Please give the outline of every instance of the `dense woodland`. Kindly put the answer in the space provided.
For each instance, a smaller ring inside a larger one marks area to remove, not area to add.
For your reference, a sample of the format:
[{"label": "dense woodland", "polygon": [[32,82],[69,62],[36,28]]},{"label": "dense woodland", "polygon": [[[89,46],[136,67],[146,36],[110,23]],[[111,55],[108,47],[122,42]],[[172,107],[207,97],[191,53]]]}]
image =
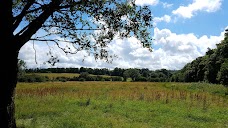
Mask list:
[{"label": "dense woodland", "polygon": [[190,63],[186,64],[183,69],[180,70],[175,73],[172,77],[172,81],[183,82],[206,82],[218,84],[228,85],[228,30],[227,28],[224,36],[225,36],[223,40],[215,46],[218,46],[214,49],[212,49],[208,48],[208,50],[204,56],[196,58],[195,60]]}]

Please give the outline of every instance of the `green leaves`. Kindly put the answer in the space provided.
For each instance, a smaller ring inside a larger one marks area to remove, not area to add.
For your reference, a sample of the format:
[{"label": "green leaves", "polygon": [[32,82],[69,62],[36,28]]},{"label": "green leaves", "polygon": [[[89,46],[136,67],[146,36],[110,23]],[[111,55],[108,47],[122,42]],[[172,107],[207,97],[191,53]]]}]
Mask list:
[{"label": "green leaves", "polygon": [[228,51],[228,38],[227,29],[225,33],[225,38],[218,44],[216,49],[212,49],[208,48],[208,51],[207,51],[205,56],[201,57],[199,57],[188,64],[176,74],[173,76],[177,76],[183,79],[179,79],[177,80],[188,82],[197,82],[202,81],[212,83],[220,83],[227,86],[228,84]]},{"label": "green leaves", "polygon": [[228,86],[228,60],[227,58],[221,66],[220,70],[218,74],[218,80],[219,80],[221,84]]},{"label": "green leaves", "polygon": [[[74,50],[73,52],[68,50],[65,48],[61,48],[64,52],[69,53],[77,53],[78,51],[85,50],[88,52],[88,55],[94,55],[95,59],[103,59],[109,62],[109,58],[111,58],[115,55],[109,55],[107,48],[109,43],[115,38],[127,38],[133,36],[140,40],[143,47],[148,48],[151,52],[152,50],[151,46],[152,42],[151,34],[152,24],[152,14],[150,9],[147,5],[142,7],[136,5],[133,0],[93,0],[89,1],[79,0],[60,0],[56,1],[44,0],[22,1],[15,0],[13,5],[13,15],[18,24],[15,24],[15,28],[19,27],[19,21],[22,23],[27,23],[22,28],[19,34],[16,35],[21,35],[27,31],[33,29],[30,24],[34,22],[40,22],[40,20],[37,20],[40,16],[50,10],[55,10],[44,20],[41,22],[45,21],[39,29],[46,30],[46,35],[39,36],[41,35],[37,34],[36,33],[34,37],[31,33],[29,38],[35,37],[36,40],[41,41],[52,42],[56,43],[65,42],[73,44]],[[54,27],[55,31],[51,33],[50,29],[53,29]],[[54,39],[52,38],[57,36],[61,39]],[[18,19],[19,14],[21,19],[19,20]]]}]

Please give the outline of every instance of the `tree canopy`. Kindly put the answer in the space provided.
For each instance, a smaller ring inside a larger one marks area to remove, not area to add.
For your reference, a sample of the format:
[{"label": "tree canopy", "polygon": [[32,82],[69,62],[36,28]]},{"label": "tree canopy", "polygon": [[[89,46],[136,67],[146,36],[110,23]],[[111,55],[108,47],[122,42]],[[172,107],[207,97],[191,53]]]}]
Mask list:
[{"label": "tree canopy", "polygon": [[[134,0],[53,0],[55,1],[47,0],[13,0],[13,29],[15,38],[18,38],[19,47],[23,46],[28,40],[39,41],[47,43],[54,43],[67,54],[69,53],[74,54],[82,50],[86,50],[89,55],[94,55],[95,59],[104,59],[109,63],[115,55],[109,54],[108,50],[106,49],[109,43],[115,38],[123,38],[133,36],[140,40],[143,46],[149,48],[151,51],[151,43],[152,39],[149,31],[152,27],[152,15],[148,6],[137,6]],[[57,62],[59,58],[50,55],[51,59],[47,62]],[[64,41],[65,45],[61,45]]]},{"label": "tree canopy", "polygon": [[218,46],[214,49],[212,49],[208,48],[208,50],[205,55],[197,58],[190,63],[186,64],[183,69],[182,69],[176,73],[172,76],[173,81],[193,82],[198,82],[202,81],[212,83],[216,83],[223,84],[227,86],[228,84],[228,51],[228,30],[226,30],[224,35],[224,39],[219,43],[215,46]]},{"label": "tree canopy", "polygon": [[[0,102],[1,100],[0,109],[0,127],[16,127],[14,112],[14,97],[18,74],[18,55],[21,48],[29,41],[44,42],[48,47],[50,43],[54,43],[67,54],[75,54],[79,51],[83,50],[87,51],[88,55],[93,55],[97,59],[102,59],[111,62],[114,55],[110,54],[107,49],[109,43],[116,38],[121,38],[134,37],[141,41],[143,47],[145,47],[151,50],[151,45],[152,39],[150,36],[150,30],[152,27],[152,16],[150,8],[147,6],[137,6],[134,0],[11,0],[0,0],[0,13],[2,17],[0,20],[0,35],[2,43],[0,45],[0,58],[5,62],[1,64],[4,69],[0,71],[5,75],[0,78]],[[53,65],[58,61],[58,57],[54,56],[51,51],[49,51],[50,59],[48,62]],[[7,56],[5,55],[7,51]]]}]

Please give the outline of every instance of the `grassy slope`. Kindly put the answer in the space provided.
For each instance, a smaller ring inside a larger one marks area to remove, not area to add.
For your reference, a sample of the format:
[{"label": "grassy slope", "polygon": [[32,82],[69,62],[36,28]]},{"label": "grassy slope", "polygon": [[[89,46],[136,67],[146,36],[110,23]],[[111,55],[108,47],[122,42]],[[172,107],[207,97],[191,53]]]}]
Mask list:
[{"label": "grassy slope", "polygon": [[34,73],[38,75],[46,76],[52,79],[52,78],[61,77],[69,77],[70,78],[77,77],[81,74],[75,73]]},{"label": "grassy slope", "polygon": [[38,128],[42,127],[49,128],[112,128],[140,128],[163,127],[184,128],[201,127],[212,128],[219,127],[223,128],[228,127],[228,96],[225,96],[227,89],[220,85],[213,85],[201,83],[158,83],[136,82],[51,82],[47,83],[19,83],[17,87],[16,98],[16,112],[17,124],[19,127],[34,128]]},{"label": "grassy slope", "polygon": [[[75,73],[34,73],[38,75],[46,76],[52,79],[58,77],[66,77],[70,78],[77,77],[81,74]],[[110,77],[112,76],[104,75],[99,75],[97,76],[106,77]],[[98,75],[94,75],[90,74],[90,76],[96,76]]]}]

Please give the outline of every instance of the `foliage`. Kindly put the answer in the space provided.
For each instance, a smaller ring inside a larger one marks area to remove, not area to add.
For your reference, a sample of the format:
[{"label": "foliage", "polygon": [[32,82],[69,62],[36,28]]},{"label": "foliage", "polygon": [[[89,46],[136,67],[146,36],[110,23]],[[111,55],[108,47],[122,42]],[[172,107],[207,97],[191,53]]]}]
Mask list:
[{"label": "foliage", "polygon": [[224,85],[228,86],[228,60],[227,58],[221,66],[220,70],[218,74],[218,80]]},{"label": "foliage", "polygon": [[217,44],[217,48],[213,49],[208,48],[208,50],[204,56],[200,57],[197,58],[190,63],[186,64],[182,69],[174,74],[171,79],[173,80],[171,81],[182,82],[206,82],[218,84],[219,83],[226,85],[228,80],[227,73],[228,66],[227,62],[228,56],[228,36],[227,31],[226,31],[224,39],[219,43]]},{"label": "foliage", "polygon": [[47,76],[43,76],[35,74],[27,74],[26,76],[26,74],[18,78],[18,81],[21,82],[31,82],[29,83],[36,82],[45,82],[50,80]]},{"label": "foliage", "polygon": [[133,81],[134,81],[140,77],[140,73],[138,69],[129,69],[127,70],[123,73],[124,80],[125,79],[126,81],[127,78],[131,78],[132,80]]},{"label": "foliage", "polygon": [[[35,42],[45,42],[48,47],[50,43],[55,45],[61,49],[67,54],[75,54],[81,51],[86,51],[90,55],[94,56],[95,59],[101,59],[111,63],[114,55],[110,54],[107,49],[109,43],[115,38],[123,38],[134,37],[140,40],[143,47],[147,48],[151,51],[152,38],[150,36],[152,25],[152,14],[150,8],[147,6],[138,6],[135,4],[135,0],[11,0],[2,0],[1,3],[0,11],[2,15],[0,29],[0,37],[7,43],[1,43],[0,49],[1,53],[1,57],[6,63],[2,64],[5,69],[2,72],[4,76],[0,78],[1,92],[1,102],[0,107],[1,127],[16,127],[14,115],[14,91],[17,84],[17,73],[18,55],[20,50],[28,41],[32,40],[33,46]],[[46,61],[54,66],[60,60],[53,53],[50,46],[49,51],[45,51],[50,58]],[[9,52],[9,56],[5,56],[5,50]]]},{"label": "foliage", "polygon": [[24,76],[25,75],[25,71],[27,67],[26,66],[26,62],[20,59],[18,61],[18,76],[19,78]]},{"label": "foliage", "polygon": [[[84,73],[88,73],[86,74],[89,75],[88,79],[84,79],[87,81],[98,81],[102,80],[98,77],[102,77],[104,81],[123,81],[122,77],[123,78],[125,77],[124,81],[126,81],[127,77],[131,78],[129,77],[131,76],[126,76],[131,72],[126,70],[138,70],[136,71],[136,75],[138,74],[134,81],[142,81],[159,82],[163,82],[174,81],[173,77],[171,76],[177,71],[173,70],[168,70],[164,69],[156,70],[150,70],[145,68],[141,69],[134,69],[128,68],[130,69],[124,68],[126,69],[118,68],[110,69],[104,68],[98,69],[100,68],[89,68],[81,67],[79,68],[51,68],[43,69],[45,68],[39,69],[38,68],[32,69],[26,69],[26,73],[36,73],[40,75],[48,76],[51,79],[55,79],[56,77],[60,77],[65,76],[63,77],[68,77],[70,81],[78,81],[78,78],[81,73],[81,78]],[[133,73],[132,73],[133,75],[135,74]],[[131,79],[133,78],[134,80],[133,76]],[[108,77],[110,78],[105,78]],[[124,73],[125,71],[125,75]]]},{"label": "foliage", "polygon": [[81,72],[79,76],[79,78],[85,78],[85,79],[89,77],[89,73],[87,72]]},{"label": "foliage", "polygon": [[[32,0],[28,1],[13,1],[13,30],[16,38],[21,39],[19,44],[23,45],[30,40],[55,44],[67,54],[75,54],[79,51],[87,51],[88,55],[93,55],[95,59],[103,59],[110,63],[115,55],[110,55],[107,49],[109,43],[115,38],[127,38],[131,36],[140,40],[143,47],[147,48],[151,51],[152,38],[150,36],[150,32],[152,28],[152,14],[150,8],[147,6],[137,6],[134,0],[103,0],[97,1],[71,0],[73,1],[65,0],[57,0],[53,1],[47,0]],[[57,56],[54,56],[50,50],[47,54],[50,58],[47,62],[53,65],[59,61]],[[35,33],[39,30],[42,30],[44,34],[40,35]],[[66,43],[66,47],[62,47],[61,43]],[[60,38],[53,38],[53,36],[57,36]]]}]

